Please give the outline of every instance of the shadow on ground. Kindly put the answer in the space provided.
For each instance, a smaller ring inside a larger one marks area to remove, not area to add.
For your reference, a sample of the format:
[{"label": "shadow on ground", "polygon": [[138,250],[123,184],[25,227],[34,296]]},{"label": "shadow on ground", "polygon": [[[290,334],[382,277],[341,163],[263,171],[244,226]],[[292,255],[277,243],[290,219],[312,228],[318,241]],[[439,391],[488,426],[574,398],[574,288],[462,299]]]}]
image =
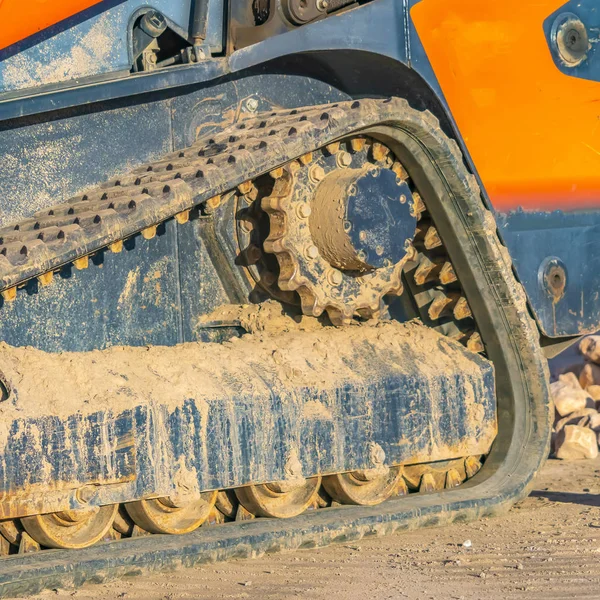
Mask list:
[{"label": "shadow on ground", "polygon": [[557,492],[541,490],[533,490],[530,495],[532,497],[538,497],[545,498],[553,502],[575,504],[589,506],[600,507],[600,494],[563,492]]}]

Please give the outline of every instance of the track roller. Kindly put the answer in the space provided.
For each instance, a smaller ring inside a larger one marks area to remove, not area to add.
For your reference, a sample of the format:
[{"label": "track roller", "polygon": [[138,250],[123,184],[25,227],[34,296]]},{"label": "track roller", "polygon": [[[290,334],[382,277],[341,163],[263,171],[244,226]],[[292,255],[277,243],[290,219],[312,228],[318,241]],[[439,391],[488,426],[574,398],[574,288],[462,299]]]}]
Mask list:
[{"label": "track roller", "polygon": [[246,486],[235,490],[238,500],[247,511],[256,516],[278,518],[287,518],[299,515],[316,501],[322,477],[318,476],[304,480],[304,483],[289,483],[285,482]]},{"label": "track roller", "polygon": [[383,471],[372,469],[332,475],[323,478],[323,486],[332,499],[342,504],[347,504],[371,506],[381,503],[399,491],[399,484],[402,477],[401,467],[393,467]]},{"label": "track roller", "polygon": [[27,533],[38,543],[43,547],[62,549],[79,549],[88,547],[101,540],[108,532],[114,520],[118,510],[118,504],[81,510],[72,510],[42,515],[37,515],[21,518],[21,522]]},{"label": "track roller", "polygon": [[216,501],[218,492],[214,491],[201,494],[199,498],[187,501],[182,501],[170,497],[147,500],[142,500],[125,504],[127,512],[136,525],[150,533],[173,534],[181,534],[188,533],[198,528],[207,520]]}]

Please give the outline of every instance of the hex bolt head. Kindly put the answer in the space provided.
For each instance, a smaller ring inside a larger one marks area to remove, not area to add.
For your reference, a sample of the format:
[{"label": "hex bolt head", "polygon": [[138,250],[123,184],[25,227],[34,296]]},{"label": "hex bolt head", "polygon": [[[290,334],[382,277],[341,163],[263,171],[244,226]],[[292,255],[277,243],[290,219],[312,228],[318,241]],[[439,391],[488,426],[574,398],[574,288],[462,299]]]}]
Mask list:
[{"label": "hex bolt head", "polygon": [[336,162],[337,166],[341,168],[345,168],[349,167],[352,162],[352,157],[350,153],[343,151],[336,154]]},{"label": "hex bolt head", "polygon": [[319,253],[318,248],[314,245],[310,245],[305,249],[305,253],[306,257],[312,260],[316,259],[319,255]]},{"label": "hex bolt head", "polygon": [[76,490],[76,498],[80,503],[85,504],[89,502],[92,498],[94,496],[95,490],[94,486],[86,485]]},{"label": "hex bolt head", "polygon": [[309,218],[312,212],[312,210],[309,204],[303,202],[297,206],[296,212],[299,218],[304,219],[305,219]]},{"label": "hex bolt head", "polygon": [[247,99],[245,104],[246,108],[249,112],[255,112],[258,108],[259,103],[257,98],[253,97],[251,97]]},{"label": "hex bolt head", "polygon": [[343,282],[343,276],[340,270],[334,269],[329,269],[327,273],[327,279],[332,286],[338,286]]},{"label": "hex bolt head", "polygon": [[313,165],[309,171],[309,178],[312,183],[317,183],[323,180],[325,176],[325,172],[323,168],[319,165]]}]

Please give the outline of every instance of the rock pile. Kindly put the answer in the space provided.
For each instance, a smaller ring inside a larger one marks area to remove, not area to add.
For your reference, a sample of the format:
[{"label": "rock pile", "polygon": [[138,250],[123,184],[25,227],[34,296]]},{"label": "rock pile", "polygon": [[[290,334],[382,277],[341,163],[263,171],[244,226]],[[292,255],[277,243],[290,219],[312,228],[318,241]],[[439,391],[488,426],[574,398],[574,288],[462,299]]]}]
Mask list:
[{"label": "rock pile", "polygon": [[551,383],[551,390],[555,408],[555,418],[552,445],[552,451],[556,458],[570,460],[595,458],[598,454],[600,426],[600,335],[592,335],[581,340],[578,348],[586,361],[570,367],[568,371],[559,376],[557,381]]}]

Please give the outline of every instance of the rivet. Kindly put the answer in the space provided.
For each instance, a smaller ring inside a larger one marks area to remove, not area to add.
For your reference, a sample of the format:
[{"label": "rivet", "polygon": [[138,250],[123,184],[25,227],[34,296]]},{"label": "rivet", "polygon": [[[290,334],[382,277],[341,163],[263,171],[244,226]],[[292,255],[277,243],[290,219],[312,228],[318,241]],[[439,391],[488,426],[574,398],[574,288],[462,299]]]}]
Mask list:
[{"label": "rivet", "polygon": [[350,232],[352,228],[352,224],[350,221],[346,220],[344,223],[343,227],[345,232],[348,233]]},{"label": "rivet", "polygon": [[257,98],[251,97],[246,100],[246,109],[250,112],[254,112],[257,110],[259,103]]},{"label": "rivet", "polygon": [[400,197],[400,202],[401,204],[405,204],[407,200],[407,199],[406,195],[402,194]]},{"label": "rivet", "polygon": [[310,259],[315,259],[318,257],[319,253],[318,248],[314,245],[310,245],[306,248],[305,253],[305,255]]},{"label": "rivet", "polygon": [[361,250],[362,251],[359,251],[357,255],[360,261],[365,262],[366,262],[367,258],[367,256],[365,252]]},{"label": "rivet", "polygon": [[312,211],[312,210],[309,204],[305,203],[300,203],[302,204],[299,204],[296,211],[299,218],[306,219],[311,215]]}]

